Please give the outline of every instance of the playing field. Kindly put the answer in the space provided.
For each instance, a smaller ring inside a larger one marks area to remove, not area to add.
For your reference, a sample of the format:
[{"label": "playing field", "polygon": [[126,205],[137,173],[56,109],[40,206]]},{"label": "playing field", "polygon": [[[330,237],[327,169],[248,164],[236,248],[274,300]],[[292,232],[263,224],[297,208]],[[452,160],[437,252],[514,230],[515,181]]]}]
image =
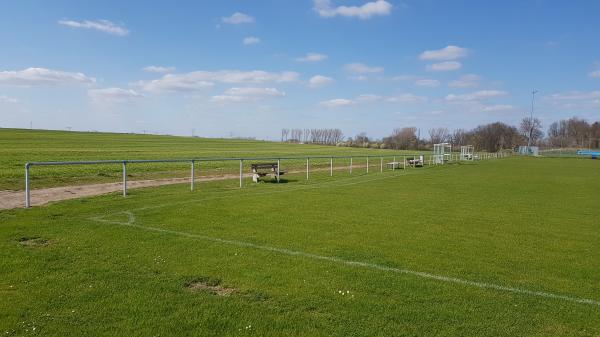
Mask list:
[{"label": "playing field", "polygon": [[0,211],[0,326],[2,335],[79,336],[585,336],[600,336],[600,162],[594,160],[510,158],[499,160],[315,180],[291,180],[287,183],[250,185],[243,189],[205,187],[192,193],[183,185],[135,190],[126,199],[115,194],[26,209]]}]

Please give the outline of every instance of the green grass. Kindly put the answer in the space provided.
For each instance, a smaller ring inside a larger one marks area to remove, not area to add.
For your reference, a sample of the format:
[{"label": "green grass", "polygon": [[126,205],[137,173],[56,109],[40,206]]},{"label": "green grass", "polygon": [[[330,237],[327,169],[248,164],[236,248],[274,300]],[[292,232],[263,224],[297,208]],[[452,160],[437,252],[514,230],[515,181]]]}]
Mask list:
[{"label": "green grass", "polygon": [[[85,336],[562,336],[600,336],[600,306],[450,282],[374,268],[374,266],[398,268],[490,284],[600,301],[600,162],[590,160],[511,158],[501,160],[353,176],[290,181],[286,184],[257,184],[240,190],[216,188],[227,182],[205,183],[199,191],[191,192],[183,185],[137,190],[124,199],[116,194],[52,204],[48,206],[0,212],[0,326],[2,335]],[[193,280],[209,280],[208,284],[236,289],[229,297],[218,296],[207,290],[193,292],[185,287]],[[38,244],[23,245],[22,238],[34,238]],[[346,264],[342,261],[356,261],[373,265]]]},{"label": "green grass", "polygon": [[[24,166],[25,162],[143,159],[181,159],[205,157],[269,157],[335,155],[333,156],[356,155],[391,155],[401,153],[397,151],[280,143],[276,142],[225,139],[214,139],[168,136],[79,132],[14,129],[0,129],[0,190],[5,189],[20,190],[24,189]],[[33,188],[120,181],[120,165],[37,167],[32,169],[32,184]],[[145,179],[182,177],[189,174],[189,164],[139,164],[132,170],[130,180]],[[234,172],[237,163],[230,162],[218,164]]]}]

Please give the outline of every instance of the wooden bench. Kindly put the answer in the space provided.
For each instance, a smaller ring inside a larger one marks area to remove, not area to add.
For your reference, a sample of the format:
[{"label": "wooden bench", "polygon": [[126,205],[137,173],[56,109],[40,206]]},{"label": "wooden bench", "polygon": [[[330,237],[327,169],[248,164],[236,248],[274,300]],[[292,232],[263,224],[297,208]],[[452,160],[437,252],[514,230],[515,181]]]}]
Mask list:
[{"label": "wooden bench", "polygon": [[280,170],[280,168],[278,172],[278,163],[259,163],[251,164],[251,169],[253,174],[252,178],[254,183],[258,183],[260,180],[260,178],[271,174],[274,179],[278,179],[278,175],[280,176],[286,173],[284,171]]},{"label": "wooden bench", "polygon": [[389,168],[390,166],[392,170],[397,169],[399,169],[401,164],[403,164],[403,163],[396,161],[392,161],[394,162],[389,162],[386,164]]}]

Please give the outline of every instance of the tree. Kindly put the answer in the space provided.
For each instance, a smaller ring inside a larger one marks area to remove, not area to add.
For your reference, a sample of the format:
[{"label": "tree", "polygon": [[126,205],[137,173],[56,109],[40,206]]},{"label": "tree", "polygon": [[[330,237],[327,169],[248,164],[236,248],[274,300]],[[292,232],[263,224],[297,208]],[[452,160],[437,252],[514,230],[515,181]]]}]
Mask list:
[{"label": "tree", "polygon": [[523,139],[516,128],[500,122],[493,123],[479,126],[473,130],[473,140],[477,148],[486,150],[490,152],[495,152],[504,149],[513,148],[518,144],[523,142]]},{"label": "tree", "polygon": [[432,144],[436,144],[446,142],[449,138],[449,132],[447,128],[433,128],[429,130],[430,141]]},{"label": "tree", "polygon": [[542,124],[540,120],[536,118],[530,119],[532,118],[523,118],[520,124],[519,129],[522,136],[528,139],[530,144],[533,145],[537,144],[543,138],[544,134],[542,130]]},{"label": "tree", "polygon": [[386,148],[399,149],[405,149],[414,148],[417,143],[417,138],[416,134],[417,128],[413,127],[407,127],[403,128],[398,128],[394,129],[392,135],[383,139],[384,143],[386,144]]},{"label": "tree", "polygon": [[362,132],[355,136],[353,143],[354,144],[359,147],[368,147],[370,142],[370,140],[365,132]]},{"label": "tree", "polygon": [[450,138],[452,143],[457,146],[459,146],[468,145],[469,139],[470,134],[466,131],[463,129],[455,129]]},{"label": "tree", "polygon": [[289,129],[287,129],[283,128],[281,131],[281,141],[283,142],[287,141],[289,133]]}]

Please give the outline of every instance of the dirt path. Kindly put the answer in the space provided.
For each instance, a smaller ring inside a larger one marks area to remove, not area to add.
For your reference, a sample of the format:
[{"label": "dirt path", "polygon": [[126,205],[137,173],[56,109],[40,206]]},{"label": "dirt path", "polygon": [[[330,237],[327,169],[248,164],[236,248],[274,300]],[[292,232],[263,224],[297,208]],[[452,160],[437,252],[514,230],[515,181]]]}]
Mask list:
[{"label": "dirt path", "polygon": [[[109,183],[74,186],[57,187],[31,190],[31,202],[32,206],[44,205],[50,202],[100,195],[114,192],[121,191],[123,185],[120,183]],[[25,207],[25,191],[0,191],[0,209],[9,209]],[[171,179],[128,181],[127,185],[129,189],[187,183],[189,183],[189,178],[174,178]],[[236,175],[226,176],[201,178],[197,178],[196,182],[232,179],[239,177]]]}]

